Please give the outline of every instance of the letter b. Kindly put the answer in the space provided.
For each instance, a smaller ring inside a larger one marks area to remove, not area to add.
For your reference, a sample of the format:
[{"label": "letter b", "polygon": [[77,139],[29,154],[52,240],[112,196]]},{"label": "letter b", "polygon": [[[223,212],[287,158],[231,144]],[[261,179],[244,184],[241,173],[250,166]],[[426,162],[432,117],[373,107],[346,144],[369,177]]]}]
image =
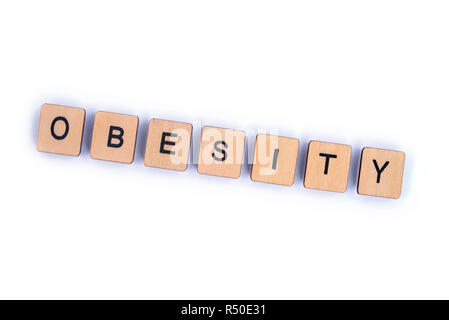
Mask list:
[{"label": "letter b", "polygon": [[[108,142],[107,146],[110,147],[115,148],[119,148],[123,145],[124,141],[123,138],[124,132],[123,128],[115,126],[110,126],[108,138]],[[117,142],[114,143],[112,140],[114,139],[119,141]],[[114,131],[118,131],[120,133],[114,133]]]}]

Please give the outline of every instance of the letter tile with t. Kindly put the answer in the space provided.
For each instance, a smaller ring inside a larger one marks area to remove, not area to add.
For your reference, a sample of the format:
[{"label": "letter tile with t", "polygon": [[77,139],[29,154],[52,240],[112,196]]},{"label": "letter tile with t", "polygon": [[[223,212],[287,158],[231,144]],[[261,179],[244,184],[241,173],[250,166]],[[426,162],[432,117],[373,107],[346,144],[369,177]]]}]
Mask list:
[{"label": "letter tile with t", "polygon": [[145,166],[167,169],[180,171],[184,171],[188,168],[190,145],[191,145],[192,125],[188,123],[164,120],[156,119],[151,119],[149,125],[146,147],[144,162]]},{"label": "letter tile with t", "polygon": [[204,174],[232,178],[236,178],[240,177],[243,160],[245,140],[245,131],[206,126],[202,128],[200,149],[198,163],[198,171],[200,174]]},{"label": "letter tile with t", "polygon": [[37,146],[37,151],[75,156],[80,155],[81,149],[85,119],[85,110],[80,108],[49,104],[44,104],[41,109]]},{"label": "letter tile with t", "polygon": [[139,120],[137,116],[114,113],[100,111],[95,114],[95,117],[90,154],[93,159],[104,160],[130,164],[134,159],[136,140]]},{"label": "letter tile with t", "polygon": [[401,194],[403,175],[405,160],[405,152],[372,148],[364,148],[362,151],[359,177],[358,190],[358,194],[389,198],[398,199]]},{"label": "letter tile with t", "polygon": [[306,168],[305,172],[304,185],[306,188],[345,193],[347,188],[352,147],[348,145],[316,141],[311,141],[309,145]]}]

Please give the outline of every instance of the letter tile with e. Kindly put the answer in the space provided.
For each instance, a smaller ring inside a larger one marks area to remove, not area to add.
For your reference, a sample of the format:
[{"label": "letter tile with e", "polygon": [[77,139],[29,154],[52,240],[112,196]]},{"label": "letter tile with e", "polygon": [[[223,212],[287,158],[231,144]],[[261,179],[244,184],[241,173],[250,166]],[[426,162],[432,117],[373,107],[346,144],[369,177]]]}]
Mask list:
[{"label": "letter tile with e", "polygon": [[100,111],[95,114],[95,117],[90,154],[92,159],[111,161],[129,164],[133,162],[134,158],[138,125],[139,120],[137,116]]},{"label": "letter tile with e", "polygon": [[188,123],[156,119],[151,119],[149,125],[146,147],[144,162],[145,166],[180,171],[184,171],[188,168],[190,145],[191,145],[192,125]]}]

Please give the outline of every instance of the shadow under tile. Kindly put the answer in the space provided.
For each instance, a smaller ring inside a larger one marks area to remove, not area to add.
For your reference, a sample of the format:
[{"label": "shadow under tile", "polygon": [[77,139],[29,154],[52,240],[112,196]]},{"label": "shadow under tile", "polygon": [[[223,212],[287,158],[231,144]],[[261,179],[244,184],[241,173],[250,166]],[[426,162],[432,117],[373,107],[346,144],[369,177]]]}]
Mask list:
[{"label": "shadow under tile", "polygon": [[357,144],[352,146],[352,151],[350,168],[348,182],[348,190],[346,191],[352,191],[357,190],[360,163],[362,147],[361,149],[360,144]]},{"label": "shadow under tile", "polygon": [[143,164],[145,153],[146,146],[147,132],[148,134],[149,120],[147,119],[143,119],[139,118],[139,123],[136,141],[135,159],[134,162],[142,162]]}]

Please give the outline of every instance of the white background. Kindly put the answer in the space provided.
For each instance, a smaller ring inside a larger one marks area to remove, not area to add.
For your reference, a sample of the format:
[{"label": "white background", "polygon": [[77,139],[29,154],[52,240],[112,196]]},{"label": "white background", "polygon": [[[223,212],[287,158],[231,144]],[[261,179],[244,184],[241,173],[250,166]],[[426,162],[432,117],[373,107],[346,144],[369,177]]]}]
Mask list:
[{"label": "white background", "polygon": [[[448,1],[120,1],[2,1],[0,5],[0,92],[1,114],[0,239],[0,298],[267,298],[449,298],[449,219],[446,188],[448,179],[447,110],[449,103],[449,5]],[[183,173],[144,167],[143,157],[148,119],[153,117],[191,122],[197,135],[203,125],[216,125],[246,130],[250,147],[256,131],[262,128],[301,139],[297,176],[292,188],[251,182],[246,164],[239,180],[199,175],[193,165]],[[44,102],[82,107],[87,110],[85,137],[81,156],[76,158],[36,152],[36,144],[40,107]],[[89,159],[89,144],[94,113],[103,110],[139,115],[140,122],[135,161],[132,166]],[[404,150],[407,156],[402,197],[398,201],[361,196],[356,193],[358,163],[363,146]],[[302,187],[307,143],[312,139],[351,144],[353,153],[348,192],[341,194],[310,190]]]}]

